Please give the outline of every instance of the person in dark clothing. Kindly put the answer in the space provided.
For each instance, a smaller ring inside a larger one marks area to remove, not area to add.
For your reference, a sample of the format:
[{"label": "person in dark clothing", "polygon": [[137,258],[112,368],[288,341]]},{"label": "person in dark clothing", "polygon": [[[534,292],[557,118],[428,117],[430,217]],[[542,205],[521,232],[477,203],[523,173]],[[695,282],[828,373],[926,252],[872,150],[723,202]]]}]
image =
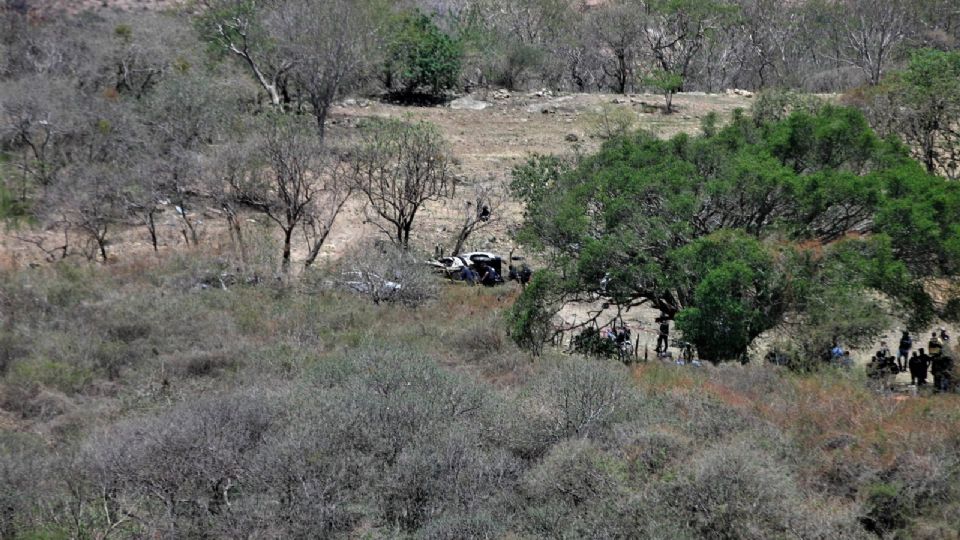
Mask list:
[{"label": "person in dark clothing", "polygon": [[528,265],[523,264],[518,274],[518,280],[522,287],[524,287],[530,282],[532,275],[532,271]]},{"label": "person in dark clothing", "polygon": [[948,390],[949,386],[952,367],[952,359],[944,354],[938,354],[931,357],[931,370],[933,377],[934,389],[938,392],[944,392]]},{"label": "person in dark clothing", "polygon": [[459,274],[462,281],[467,284],[472,286],[476,284],[476,274],[469,266],[465,265],[461,267]]},{"label": "person in dark clothing", "polygon": [[[909,366],[911,377],[911,384],[918,386],[925,386],[927,377],[927,365],[925,357],[921,357],[917,351],[914,351],[909,361]],[[920,352],[924,351],[920,348]]]},{"label": "person in dark clothing", "polygon": [[867,365],[866,370],[868,377],[872,379],[879,380],[883,379],[886,374],[884,367],[885,359],[881,351],[878,351],[870,360],[869,364]]},{"label": "person in dark clothing", "polygon": [[920,348],[918,358],[919,356],[919,362],[920,384],[922,385],[926,385],[930,366],[931,366],[931,357],[927,354],[923,348]]},{"label": "person in dark clothing", "polygon": [[665,318],[659,318],[657,322],[660,322],[659,329],[655,351],[659,354],[667,353],[669,341],[669,321]]},{"label": "person in dark clothing", "polygon": [[894,357],[890,355],[885,355],[882,360],[882,365],[885,372],[892,376],[894,376],[900,372],[899,366],[897,364]]},{"label": "person in dark clothing", "polygon": [[493,267],[488,265],[484,265],[481,269],[480,274],[481,274],[480,283],[486,286],[491,287],[497,285],[501,280],[500,276]]},{"label": "person in dark clothing", "polygon": [[913,343],[908,331],[903,331],[899,344],[898,349],[897,363],[901,368],[902,371],[907,366]]}]

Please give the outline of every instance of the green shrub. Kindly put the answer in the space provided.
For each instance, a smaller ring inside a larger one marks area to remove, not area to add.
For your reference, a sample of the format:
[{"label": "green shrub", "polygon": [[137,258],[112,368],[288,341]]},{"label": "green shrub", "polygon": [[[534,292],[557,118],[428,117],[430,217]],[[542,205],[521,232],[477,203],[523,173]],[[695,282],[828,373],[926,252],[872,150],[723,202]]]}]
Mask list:
[{"label": "green shrub", "polygon": [[65,393],[70,394],[79,392],[95,379],[95,373],[91,368],[74,365],[40,357],[20,360],[14,364],[8,378],[12,384],[24,386],[40,385],[56,389]]},{"label": "green shrub", "polygon": [[901,486],[895,484],[881,483],[876,483],[866,487],[865,514],[861,519],[863,525],[867,530],[880,536],[884,536],[904,527],[910,522],[908,518],[910,509],[906,508],[901,493]]},{"label": "green shrub", "polygon": [[460,75],[462,51],[460,44],[441,30],[430,17],[417,10],[401,15],[387,44],[387,58],[384,68],[385,83],[389,91],[398,88],[408,95],[423,92],[435,97],[439,97],[457,84]]}]

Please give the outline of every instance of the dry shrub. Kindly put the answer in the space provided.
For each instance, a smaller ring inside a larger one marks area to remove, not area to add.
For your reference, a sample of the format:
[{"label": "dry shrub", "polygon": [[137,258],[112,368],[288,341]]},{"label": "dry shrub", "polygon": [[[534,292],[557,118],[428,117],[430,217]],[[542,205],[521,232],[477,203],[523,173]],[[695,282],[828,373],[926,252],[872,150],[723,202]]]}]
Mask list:
[{"label": "dry shrub", "polygon": [[669,488],[669,506],[677,522],[685,524],[695,536],[702,538],[749,538],[762,539],[793,536],[830,538],[863,536],[858,531],[858,527],[849,514],[836,512],[818,515],[805,511],[811,504],[796,482],[789,469],[767,452],[742,440],[720,444],[695,457],[685,468],[687,475],[672,482]]},{"label": "dry shrub", "polygon": [[240,491],[251,465],[251,458],[264,442],[264,437],[278,417],[279,411],[273,398],[261,392],[244,392],[213,397],[179,405],[154,415],[127,418],[90,436],[82,446],[79,466],[94,484],[94,493],[112,494],[103,503],[119,515],[136,514],[145,536],[197,536],[203,531],[216,529],[235,519],[230,501],[243,496]]},{"label": "dry shrub", "polygon": [[944,501],[952,500],[960,494],[960,488],[957,484],[957,474],[960,466],[956,452],[939,452],[935,454],[920,454],[908,449],[898,457],[893,467],[885,474],[890,482],[900,486],[900,496],[911,513],[938,506]]},{"label": "dry shrub", "polygon": [[423,262],[425,258],[410,252],[401,250],[390,244],[365,242],[359,245],[344,255],[330,277],[331,284],[338,289],[370,299],[376,304],[385,303],[397,303],[412,307],[423,305],[435,299],[439,295],[440,281]]},{"label": "dry shrub", "polygon": [[479,317],[471,321],[456,338],[454,344],[470,357],[483,356],[498,354],[503,352],[512,344],[506,333],[502,319],[495,314]]},{"label": "dry shrub", "polygon": [[0,538],[18,538],[45,523],[45,507],[58,503],[58,492],[50,485],[57,480],[52,461],[48,456],[42,440],[34,435],[0,430]]},{"label": "dry shrub", "polygon": [[453,514],[481,507],[486,500],[511,489],[521,465],[504,450],[496,448],[490,449],[483,445],[475,426],[465,423],[443,426],[437,433],[425,433],[398,455],[395,464],[387,469],[382,477],[379,505],[386,521],[399,523],[405,530],[415,530],[446,514]]},{"label": "dry shrub", "polygon": [[217,376],[223,372],[237,369],[240,365],[236,353],[229,351],[216,351],[202,352],[198,351],[177,357],[170,362],[168,366],[172,372],[182,377],[198,377]]},{"label": "dry shrub", "polygon": [[507,525],[509,521],[507,517],[482,510],[469,512],[446,514],[430,521],[415,537],[426,540],[449,540],[476,539],[487,539],[504,538]]},{"label": "dry shrub", "polygon": [[667,426],[650,426],[643,422],[629,422],[614,426],[606,445],[625,459],[629,465],[631,474],[641,478],[662,473],[675,465],[684,461],[693,451],[698,441],[679,432],[674,428]]},{"label": "dry shrub", "polygon": [[[521,510],[526,531],[534,537],[571,538],[603,538],[620,536],[617,530],[627,497],[626,487],[621,481],[624,476],[623,463],[613,460],[593,444],[585,440],[568,440],[556,444],[543,459],[529,470],[522,479],[519,487],[522,503]],[[631,534],[643,535],[640,530],[633,530]]]},{"label": "dry shrub", "polygon": [[629,383],[628,372],[621,365],[578,357],[557,359],[542,365],[540,371],[531,377],[531,382],[521,391],[514,410],[509,410],[504,420],[503,442],[523,458],[535,458],[543,455],[553,444],[568,438],[589,438],[599,436],[613,425],[631,417],[639,408],[639,395]]}]

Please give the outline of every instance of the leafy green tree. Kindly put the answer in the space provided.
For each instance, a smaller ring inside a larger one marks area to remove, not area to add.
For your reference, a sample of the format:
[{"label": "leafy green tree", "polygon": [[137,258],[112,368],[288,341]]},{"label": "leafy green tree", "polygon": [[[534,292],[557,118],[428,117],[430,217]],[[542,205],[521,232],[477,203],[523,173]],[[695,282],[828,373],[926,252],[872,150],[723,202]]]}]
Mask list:
[{"label": "leafy green tree", "polygon": [[640,80],[642,85],[654,88],[664,95],[666,108],[665,111],[668,115],[673,112],[672,104],[673,96],[683,88],[683,78],[680,74],[660,69],[658,69]]},{"label": "leafy green tree", "polygon": [[754,338],[775,324],[785,308],[783,278],[773,262],[772,253],[755,238],[736,230],[725,229],[696,240],[673,252],[671,268],[676,274],[670,278],[690,306],[677,314],[677,325],[685,337],[695,345],[700,353],[708,358],[734,358],[743,353]]},{"label": "leafy green tree", "polygon": [[[876,290],[913,318],[915,326],[932,317],[932,303],[919,285],[919,278],[956,273],[960,223],[960,193],[956,185],[925,173],[901,144],[876,137],[860,113],[848,108],[824,106],[814,111],[797,110],[779,121],[757,122],[737,112],[724,128],[711,127],[701,136],[680,135],[663,141],[642,132],[609,140],[598,152],[565,169],[552,168],[550,161],[540,156],[514,171],[513,191],[527,206],[519,238],[547,254],[558,277],[551,282],[554,298],[570,301],[595,299],[598,295],[622,309],[645,303],[676,319],[681,330],[709,358],[719,360],[741,356],[753,338],[783,321],[789,313],[809,318],[808,309],[829,314],[829,306]],[[838,328],[838,337],[868,334],[877,328],[876,318],[867,318],[862,325]],[[873,300],[855,305],[879,311],[892,309]],[[870,241],[849,243],[860,236]]]},{"label": "leafy green tree", "polygon": [[554,317],[559,311],[560,303],[556,295],[560,279],[558,275],[548,270],[544,270],[534,274],[533,278],[513,307],[508,311],[509,330],[510,336],[521,346],[531,351],[536,355],[540,355],[544,347],[554,336],[552,321]]},{"label": "leafy green tree", "polygon": [[960,177],[960,132],[957,127],[960,122],[960,51],[946,52],[928,49],[914,51],[906,70],[894,77],[891,89],[894,107],[890,110],[895,116],[895,129],[909,146],[916,148],[916,154],[929,173],[942,173],[954,179]]},{"label": "leafy green tree", "polygon": [[404,13],[397,22],[393,35],[389,38],[387,59],[384,68],[384,81],[389,91],[398,88],[404,93],[410,95],[423,91],[434,97],[439,97],[446,91],[457,85],[461,68],[462,48],[460,43],[443,32],[430,17],[417,10]]}]

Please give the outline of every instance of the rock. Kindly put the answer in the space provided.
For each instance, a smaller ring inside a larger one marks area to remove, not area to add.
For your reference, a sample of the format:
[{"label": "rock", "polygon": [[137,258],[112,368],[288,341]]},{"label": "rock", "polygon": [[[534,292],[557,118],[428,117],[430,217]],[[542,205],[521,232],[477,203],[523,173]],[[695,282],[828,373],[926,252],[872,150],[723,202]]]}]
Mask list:
[{"label": "rock", "polygon": [[497,89],[493,94],[494,99],[502,100],[511,98],[510,92],[504,89]]},{"label": "rock", "polygon": [[565,136],[565,140],[568,142],[577,142],[579,139],[577,135],[573,133],[570,133]]},{"label": "rock", "polygon": [[615,104],[625,104],[629,101],[628,100],[623,98],[613,98],[610,103]]},{"label": "rock", "polygon": [[352,98],[350,98],[343,101],[343,105],[348,107],[352,107],[357,106],[357,100]]},{"label": "rock", "polygon": [[741,89],[727,89],[725,93],[731,96],[738,96],[743,97],[750,98],[754,97],[754,93],[750,91]]},{"label": "rock", "polygon": [[474,99],[470,96],[464,96],[466,97],[459,98],[450,102],[449,107],[456,110],[483,110],[491,106],[491,103]]}]

